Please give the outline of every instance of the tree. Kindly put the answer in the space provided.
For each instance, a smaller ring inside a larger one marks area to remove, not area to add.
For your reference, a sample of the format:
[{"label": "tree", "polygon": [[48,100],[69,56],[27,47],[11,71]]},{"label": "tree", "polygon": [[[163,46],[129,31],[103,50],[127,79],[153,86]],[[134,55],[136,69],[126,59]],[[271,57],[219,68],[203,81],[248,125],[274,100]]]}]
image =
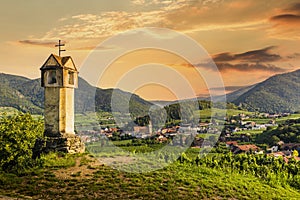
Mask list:
[{"label": "tree", "polygon": [[275,135],[271,137],[271,141],[270,141],[272,145],[275,145],[281,140],[276,136]]},{"label": "tree", "polygon": [[0,143],[1,141],[0,150],[0,168],[5,171],[19,172],[23,170],[32,166],[34,162],[32,159],[32,149],[34,146],[35,142],[38,137],[42,137],[43,133],[43,124],[41,120],[35,121],[30,114],[20,113],[12,116],[8,116],[4,115],[0,120]]}]

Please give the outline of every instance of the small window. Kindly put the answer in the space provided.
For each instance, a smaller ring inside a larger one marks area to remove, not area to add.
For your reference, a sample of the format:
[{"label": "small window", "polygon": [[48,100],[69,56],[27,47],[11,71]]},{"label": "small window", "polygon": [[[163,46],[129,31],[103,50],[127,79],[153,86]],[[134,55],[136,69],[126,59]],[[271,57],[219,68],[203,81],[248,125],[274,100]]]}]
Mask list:
[{"label": "small window", "polygon": [[48,72],[48,84],[53,84],[57,83],[56,72],[55,70],[52,70]]},{"label": "small window", "polygon": [[69,84],[74,85],[74,72],[68,72],[69,76]]}]

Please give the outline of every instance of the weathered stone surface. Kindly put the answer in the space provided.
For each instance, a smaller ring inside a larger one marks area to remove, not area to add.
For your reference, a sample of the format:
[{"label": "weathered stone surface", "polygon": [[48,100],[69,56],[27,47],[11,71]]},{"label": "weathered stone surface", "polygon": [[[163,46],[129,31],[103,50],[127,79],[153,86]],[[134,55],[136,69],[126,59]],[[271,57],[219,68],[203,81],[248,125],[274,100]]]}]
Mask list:
[{"label": "weathered stone surface", "polygon": [[45,129],[44,133],[45,139],[38,139],[33,150],[33,157],[38,157],[41,152],[45,152],[56,151],[68,153],[82,153],[85,151],[85,147],[78,136],[75,135],[74,130],[74,88],[78,88],[78,72],[72,59],[70,56],[62,57],[52,54],[41,68],[42,87],[45,87],[45,110],[44,114],[45,120]]},{"label": "weathered stone surface", "polygon": [[62,134],[62,136],[60,137],[46,137],[43,139],[37,139],[33,150],[33,158],[35,158],[39,157],[41,153],[57,152],[72,153],[84,153],[85,151],[85,146],[83,142],[82,144],[80,137],[74,134]]},{"label": "weathered stone surface", "polygon": [[46,140],[46,144],[45,151],[56,151],[68,153],[83,153],[85,150],[85,146],[81,141],[80,137],[79,137],[74,134],[63,134],[62,137],[47,137]]},{"label": "weathered stone surface", "polygon": [[52,137],[56,137],[62,133],[66,132],[70,133],[74,133],[74,88],[60,88],[51,87],[45,89],[45,136]]}]

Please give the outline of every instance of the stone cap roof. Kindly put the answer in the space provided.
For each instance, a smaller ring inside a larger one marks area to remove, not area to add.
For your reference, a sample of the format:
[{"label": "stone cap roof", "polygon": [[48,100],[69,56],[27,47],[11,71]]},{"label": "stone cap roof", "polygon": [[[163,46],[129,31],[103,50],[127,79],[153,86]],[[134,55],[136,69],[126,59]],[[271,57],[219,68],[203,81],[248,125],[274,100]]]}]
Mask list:
[{"label": "stone cap roof", "polygon": [[58,67],[68,69],[74,71],[78,71],[71,56],[69,56],[61,57],[54,54],[51,54],[49,57],[40,69],[42,70],[48,68],[56,68]]}]

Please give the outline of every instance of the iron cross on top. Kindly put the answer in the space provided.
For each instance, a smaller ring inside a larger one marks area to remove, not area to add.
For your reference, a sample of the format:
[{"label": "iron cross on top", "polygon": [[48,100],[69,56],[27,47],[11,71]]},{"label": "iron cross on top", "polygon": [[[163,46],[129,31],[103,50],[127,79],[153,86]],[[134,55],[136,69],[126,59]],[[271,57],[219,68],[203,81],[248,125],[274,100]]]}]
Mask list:
[{"label": "iron cross on top", "polygon": [[61,56],[61,52],[65,51],[67,50],[62,50],[61,47],[66,45],[64,44],[62,44],[60,39],[58,45],[55,45],[55,47],[58,47],[59,51],[59,56]]}]

